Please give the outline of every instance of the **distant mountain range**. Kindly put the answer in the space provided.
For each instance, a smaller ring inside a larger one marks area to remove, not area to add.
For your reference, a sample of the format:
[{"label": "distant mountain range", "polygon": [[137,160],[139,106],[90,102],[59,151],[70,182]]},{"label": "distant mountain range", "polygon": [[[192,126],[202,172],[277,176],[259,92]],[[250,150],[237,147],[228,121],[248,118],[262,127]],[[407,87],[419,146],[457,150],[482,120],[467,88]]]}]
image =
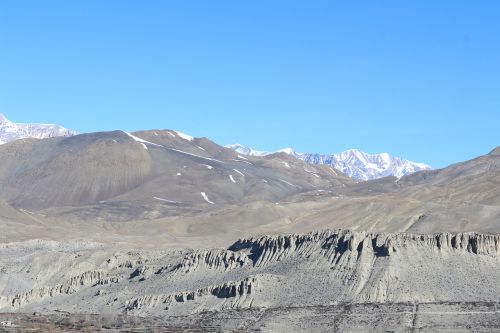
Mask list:
[{"label": "distant mountain range", "polygon": [[76,132],[57,125],[49,124],[28,124],[14,123],[9,120],[2,114],[0,114],[0,144],[3,144],[12,141],[25,138],[31,138],[42,139],[46,138],[64,136],[68,137],[77,134]]},{"label": "distant mountain range", "polygon": [[[230,148],[243,155],[256,156],[265,156],[281,152],[297,158],[311,164],[330,166],[342,172],[347,176],[359,180],[370,180],[390,176],[400,177],[411,174],[418,171],[431,169],[429,165],[414,162],[397,157],[391,157],[388,153],[376,154],[370,154],[354,149],[349,150],[339,153],[326,155],[314,153],[299,153],[291,148],[282,149],[275,152],[262,151],[258,151],[246,146],[238,144],[234,144],[225,146]],[[16,140],[26,138],[32,138],[41,139],[55,137],[68,137],[76,135],[78,133],[58,125],[50,124],[27,124],[15,123],[7,119],[4,115],[0,114],[0,144],[2,144]]]},{"label": "distant mountain range", "polygon": [[368,180],[391,176],[400,177],[414,173],[423,170],[431,170],[430,166],[422,163],[418,163],[397,157],[393,157],[386,153],[376,154],[369,154],[356,149],[352,149],[339,153],[325,155],[314,153],[299,153],[291,148],[285,148],[275,152],[259,151],[240,144],[233,144],[231,145],[226,145],[226,147],[234,150],[241,154],[253,156],[266,156],[275,153],[285,153],[311,164],[322,164],[330,166],[341,171],[346,175],[352,178],[360,180]]}]

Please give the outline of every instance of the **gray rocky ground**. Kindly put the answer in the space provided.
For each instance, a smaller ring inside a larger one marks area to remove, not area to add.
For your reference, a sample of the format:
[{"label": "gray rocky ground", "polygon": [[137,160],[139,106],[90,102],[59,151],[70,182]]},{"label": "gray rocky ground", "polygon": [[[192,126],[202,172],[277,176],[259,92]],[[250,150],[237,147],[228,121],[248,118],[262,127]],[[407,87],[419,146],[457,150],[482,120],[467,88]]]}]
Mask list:
[{"label": "gray rocky ground", "polygon": [[464,303],[441,302],[437,303],[371,303],[318,306],[236,309],[202,312],[185,316],[138,317],[123,315],[79,315],[60,313],[47,315],[37,314],[0,313],[0,320],[6,324],[0,328],[0,332],[38,332],[42,331],[61,332],[90,332],[94,331],[115,332],[129,331],[134,332],[219,332],[223,331],[246,332],[376,332],[494,332],[500,330],[500,304],[487,302]]},{"label": "gray rocky ground", "polygon": [[[51,314],[62,321],[82,313],[100,314],[101,323],[109,318],[109,325],[117,325],[117,315],[123,315],[126,321],[138,317],[145,318],[145,324],[172,329],[189,328],[186,318],[198,318],[193,327],[199,329],[206,325],[216,330],[236,330],[287,331],[291,329],[321,331],[328,327],[332,330],[368,330],[372,327],[400,330],[427,328],[471,327],[485,329],[498,327],[498,296],[500,292],[500,236],[471,233],[423,235],[401,234],[381,234],[340,230],[308,233],[268,236],[239,240],[225,249],[201,249],[125,250],[94,243],[21,242],[2,246],[1,279],[3,290],[0,300],[0,312]],[[218,313],[206,322],[207,313]],[[220,319],[232,315],[238,316],[229,321]],[[164,318],[157,322],[151,318]],[[43,315],[39,321],[48,319]]]}]

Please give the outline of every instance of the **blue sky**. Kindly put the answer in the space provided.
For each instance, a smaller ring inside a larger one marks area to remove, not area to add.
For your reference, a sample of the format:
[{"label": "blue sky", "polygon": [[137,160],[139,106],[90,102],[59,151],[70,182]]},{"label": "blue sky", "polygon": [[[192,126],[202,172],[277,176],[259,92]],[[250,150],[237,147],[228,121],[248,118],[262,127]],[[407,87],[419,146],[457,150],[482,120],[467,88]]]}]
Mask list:
[{"label": "blue sky", "polygon": [[500,144],[500,2],[496,1],[227,1],[0,1],[0,112],[17,122],[55,122],[82,132],[121,129],[127,130],[172,128],[197,136],[206,136],[221,144],[240,142],[264,151],[290,146],[300,151],[325,153],[357,148],[374,153],[382,151],[440,167],[485,153]]}]

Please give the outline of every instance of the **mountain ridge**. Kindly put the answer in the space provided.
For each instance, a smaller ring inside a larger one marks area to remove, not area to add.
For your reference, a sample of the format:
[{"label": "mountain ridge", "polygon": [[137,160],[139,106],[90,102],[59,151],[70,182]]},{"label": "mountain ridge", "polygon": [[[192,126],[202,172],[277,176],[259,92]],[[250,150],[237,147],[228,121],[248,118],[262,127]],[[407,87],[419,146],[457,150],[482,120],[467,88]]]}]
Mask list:
[{"label": "mountain ridge", "polygon": [[[497,147],[492,153],[439,170],[423,171],[402,178],[386,177],[370,181],[355,181],[330,166],[309,164],[284,152],[260,157],[247,156],[203,138],[190,138],[171,130],[150,130],[130,133],[119,131],[81,134],[68,138],[61,137],[42,140],[20,140],[0,146],[0,202],[0,221],[3,227],[0,242],[15,239],[31,239],[32,235],[42,238],[57,240],[67,236],[66,227],[71,222],[74,239],[107,240],[116,236],[112,230],[116,225],[121,235],[128,234],[127,243],[190,246],[220,246],[226,240],[242,235],[271,234],[279,232],[306,232],[327,228],[334,228],[388,232],[405,232],[428,233],[450,231],[498,232],[500,228],[500,195],[497,187],[500,164]],[[115,226],[103,233],[100,223]]]},{"label": "mountain ridge", "polygon": [[308,163],[317,165],[322,164],[330,166],[341,171],[346,175],[357,180],[371,180],[390,176],[394,176],[398,178],[423,170],[433,170],[428,164],[415,162],[398,157],[393,157],[387,153],[373,154],[366,153],[358,149],[351,149],[338,153],[331,154],[303,153],[296,152],[293,148],[284,148],[275,152],[261,151],[239,144],[232,144],[224,146],[236,151],[241,154],[252,156],[265,156],[277,153],[285,153],[302,160]]},{"label": "mountain ridge", "polygon": [[[310,164],[317,165],[326,165],[342,172],[349,177],[358,180],[371,180],[391,176],[399,178],[413,173],[419,171],[432,169],[429,165],[414,162],[398,157],[393,157],[386,153],[376,154],[369,154],[357,149],[352,149],[334,154],[300,153],[291,148],[286,148],[273,152],[255,150],[249,147],[239,144],[233,144],[224,146],[233,150],[242,155],[262,157],[277,153],[284,153],[299,159]],[[0,145],[17,140],[28,138],[41,139],[57,137],[70,137],[79,133],[56,124],[15,123],[6,118],[3,114],[0,114]],[[174,135],[178,136],[192,142],[192,137],[179,132],[173,131]]]}]

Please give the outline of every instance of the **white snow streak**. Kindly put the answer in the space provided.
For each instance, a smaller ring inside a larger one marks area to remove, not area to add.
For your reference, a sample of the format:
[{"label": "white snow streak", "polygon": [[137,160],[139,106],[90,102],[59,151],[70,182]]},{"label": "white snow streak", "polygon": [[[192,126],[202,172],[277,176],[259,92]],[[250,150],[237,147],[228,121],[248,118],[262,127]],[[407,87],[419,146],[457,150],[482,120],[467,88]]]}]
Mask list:
[{"label": "white snow streak", "polygon": [[172,148],[166,148],[166,149],[174,151],[188,155],[200,158],[211,161],[219,162],[220,163],[224,163],[224,162],[219,160],[206,157],[205,157],[198,155],[190,153],[176,149]]},{"label": "white snow streak", "polygon": [[281,181],[293,187],[298,188],[299,188],[298,186],[291,183],[285,180],[281,179],[278,179]]},{"label": "white snow streak", "polygon": [[136,141],[140,143],[147,144],[158,147],[162,147],[164,146],[154,143],[150,142],[146,140],[140,138],[131,134],[132,133],[125,132],[127,135]]},{"label": "white snow streak", "polygon": [[247,158],[240,155],[237,155],[237,157],[244,160],[249,160]]},{"label": "white snow streak", "polygon": [[213,166],[205,164],[204,165],[209,169],[213,169]]},{"label": "white snow streak", "polygon": [[[152,145],[158,147],[164,148],[169,150],[174,151],[188,155],[195,157],[197,157],[203,159],[220,163],[224,163],[225,162],[219,160],[202,156],[190,153],[180,150],[163,146],[161,145],[150,142],[135,136],[129,133],[125,132],[125,133],[136,141],[140,143]],[[202,149],[204,148],[198,147]],[[177,132],[176,132],[176,133],[180,134]]]},{"label": "white snow streak", "polygon": [[289,163],[282,161],[284,162],[279,162],[282,164],[287,168],[291,168],[289,164]]},{"label": "white snow streak", "polygon": [[201,194],[204,200],[210,204],[212,204],[213,206],[214,202],[210,201],[208,198],[208,197],[205,192],[201,192]]},{"label": "white snow streak", "polygon": [[147,146],[143,143],[141,142],[140,144],[142,145],[144,149],[148,150]]},{"label": "white snow streak", "polygon": [[157,197],[154,197],[152,198],[157,200],[166,202],[171,203],[179,203],[176,201],[174,201],[161,198]]},{"label": "white snow streak", "polygon": [[232,170],[244,177],[245,175],[243,173],[236,169],[234,169]]},{"label": "white snow streak", "polygon": [[235,178],[234,180],[233,175],[229,175],[230,180],[234,183],[236,183]]},{"label": "white snow streak", "polygon": [[248,164],[253,165],[251,162],[243,160],[233,159],[232,161],[245,163]]},{"label": "white snow streak", "polygon": [[318,178],[320,178],[320,176],[313,171],[309,170],[305,168],[303,170],[308,173]]}]

